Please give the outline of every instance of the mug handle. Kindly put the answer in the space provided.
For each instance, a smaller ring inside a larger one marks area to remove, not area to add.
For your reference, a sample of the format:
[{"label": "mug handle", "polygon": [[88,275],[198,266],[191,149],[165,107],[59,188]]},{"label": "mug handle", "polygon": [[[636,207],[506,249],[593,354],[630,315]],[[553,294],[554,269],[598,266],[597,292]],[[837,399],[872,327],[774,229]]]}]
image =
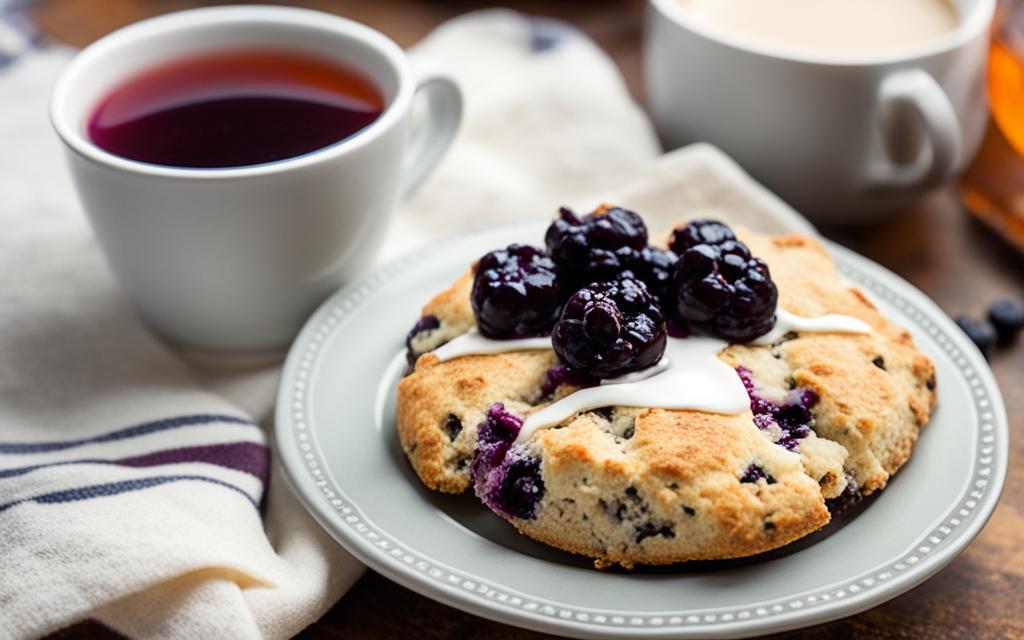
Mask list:
[{"label": "mug handle", "polygon": [[460,88],[451,76],[439,66],[431,61],[410,57],[409,61],[416,86],[413,107],[414,124],[408,152],[403,161],[403,179],[400,191],[400,199],[404,201],[411,197],[438,164],[457,133],[463,110],[463,97]]},{"label": "mug handle", "polygon": [[[962,138],[958,117],[946,94],[933,77],[923,69],[907,69],[888,74],[879,87],[879,112],[882,136],[889,158],[873,167],[869,179],[873,187],[885,191],[903,191],[938,186],[951,177],[959,165],[962,151]],[[898,148],[901,135],[906,135],[905,125],[908,111],[925,127],[928,151],[922,149],[914,159],[901,162],[893,157],[892,150]]]}]

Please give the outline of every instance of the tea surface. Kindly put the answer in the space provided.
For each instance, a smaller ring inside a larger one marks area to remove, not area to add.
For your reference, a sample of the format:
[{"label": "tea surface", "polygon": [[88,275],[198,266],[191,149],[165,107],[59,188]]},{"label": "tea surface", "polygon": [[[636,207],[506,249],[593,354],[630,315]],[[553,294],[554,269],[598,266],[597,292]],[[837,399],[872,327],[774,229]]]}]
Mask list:
[{"label": "tea surface", "polygon": [[136,161],[180,167],[221,168],[260,164],[297,156],[331,145],[360,131],[381,115],[385,102],[377,87],[359,73],[334,62],[306,54],[282,50],[248,49],[221,51],[183,58],[146,70],[115,87],[95,109],[87,124],[88,137],[97,145],[110,152]]}]

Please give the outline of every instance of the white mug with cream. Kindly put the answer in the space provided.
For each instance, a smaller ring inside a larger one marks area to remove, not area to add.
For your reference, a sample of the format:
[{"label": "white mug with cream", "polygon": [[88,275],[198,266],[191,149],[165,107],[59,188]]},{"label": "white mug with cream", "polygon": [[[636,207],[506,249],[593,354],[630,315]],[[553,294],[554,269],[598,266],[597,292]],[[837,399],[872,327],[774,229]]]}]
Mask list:
[{"label": "white mug with cream", "polygon": [[723,149],[760,180],[817,222],[850,224],[873,220],[910,203],[928,190],[945,183],[962,171],[979,146],[987,121],[985,74],[990,23],[996,0],[649,0],[645,60],[648,98],[657,128],[671,147],[704,140]]}]

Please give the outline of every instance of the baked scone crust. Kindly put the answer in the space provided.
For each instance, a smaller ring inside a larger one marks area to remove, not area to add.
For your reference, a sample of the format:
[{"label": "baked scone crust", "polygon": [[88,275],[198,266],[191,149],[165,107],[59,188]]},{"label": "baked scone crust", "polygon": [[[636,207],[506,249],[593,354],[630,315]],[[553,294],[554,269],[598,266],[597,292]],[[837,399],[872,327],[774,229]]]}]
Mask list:
[{"label": "baked scone crust", "polygon": [[[578,414],[556,428],[541,430],[526,445],[527,451],[540,459],[545,492],[535,519],[505,517],[522,532],[554,547],[594,557],[598,564],[654,564],[745,556],[780,547],[820,528],[830,520],[825,500],[854,492],[864,496],[880,489],[907,460],[936,400],[932,361],[915,349],[910,333],[889,323],[860,290],[841,279],[825,249],[813,239],[795,235],[770,237],[740,232],[741,239],[768,264],[779,291],[779,306],[807,318],[835,312],[860,318],[873,327],[871,335],[806,333],[770,346],[731,345],[718,356],[732,366],[749,368],[763,396],[781,396],[795,386],[817,393],[814,433],[800,441],[799,452],[788,452],[755,426],[751,412],[732,416],[699,412],[621,407]],[[521,418],[574,390],[564,385],[545,398],[541,390],[549,369],[558,363],[552,351],[525,351],[441,361],[426,352],[399,385],[397,419],[402,447],[421,480],[432,489],[456,493],[470,488],[470,470],[479,425],[491,405],[499,401]],[[424,306],[423,314],[435,316],[441,326],[418,337],[418,350],[427,351],[474,326],[469,299],[472,270]],[[754,465],[769,477],[741,483],[745,471]]]}]

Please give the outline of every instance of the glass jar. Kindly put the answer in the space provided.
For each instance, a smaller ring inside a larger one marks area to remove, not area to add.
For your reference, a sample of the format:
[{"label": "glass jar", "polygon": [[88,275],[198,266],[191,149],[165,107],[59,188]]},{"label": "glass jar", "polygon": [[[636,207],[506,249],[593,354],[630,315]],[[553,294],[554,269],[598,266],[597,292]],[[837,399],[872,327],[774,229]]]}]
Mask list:
[{"label": "glass jar", "polygon": [[988,75],[988,84],[992,121],[978,155],[964,176],[962,183],[962,200],[968,210],[1024,251],[1024,0],[1001,0],[993,29]]}]

